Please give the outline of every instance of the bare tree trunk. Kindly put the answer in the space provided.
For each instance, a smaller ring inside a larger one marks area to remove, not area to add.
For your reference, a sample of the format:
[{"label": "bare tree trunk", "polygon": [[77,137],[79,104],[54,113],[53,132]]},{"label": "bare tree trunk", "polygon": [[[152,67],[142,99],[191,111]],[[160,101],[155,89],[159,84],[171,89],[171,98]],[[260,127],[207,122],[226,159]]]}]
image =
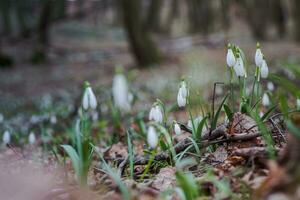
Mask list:
[{"label": "bare tree trunk", "polygon": [[287,24],[286,14],[284,8],[284,6],[282,0],[273,0],[271,4],[272,16],[272,20],[276,27],[277,31],[279,37],[282,38],[285,36],[286,32],[286,22]]},{"label": "bare tree trunk", "polygon": [[195,33],[199,32],[203,34],[203,35],[207,35],[211,30],[214,24],[213,13],[212,1],[210,0],[191,0],[187,1],[189,13],[190,32]]},{"label": "bare tree trunk", "polygon": [[161,28],[160,25],[160,15],[163,1],[161,0],[151,0],[148,10],[148,12],[145,24],[145,29],[149,31],[158,32],[159,32]]},{"label": "bare tree trunk", "polygon": [[3,28],[3,34],[7,35],[8,34],[11,32],[11,22],[10,18],[11,2],[8,0],[1,0],[0,3],[0,10],[2,21],[2,23],[4,27]]},{"label": "bare tree trunk", "polygon": [[252,32],[252,35],[257,39],[262,40],[266,39],[266,31],[268,27],[269,23],[270,9],[270,4],[269,0],[252,0],[250,1],[242,1],[240,2],[246,10],[247,14],[247,20]]},{"label": "bare tree trunk", "polygon": [[159,51],[154,43],[150,38],[149,34],[144,30],[141,17],[141,0],[122,0],[121,2],[125,31],[126,29],[129,45],[130,43],[131,50],[139,66],[146,66],[157,63],[161,60],[161,55]]},{"label": "bare tree trunk", "polygon": [[296,40],[296,41],[300,41],[300,14],[299,10],[300,6],[300,1],[298,0],[291,0],[292,14],[294,26],[293,27],[293,34]]}]

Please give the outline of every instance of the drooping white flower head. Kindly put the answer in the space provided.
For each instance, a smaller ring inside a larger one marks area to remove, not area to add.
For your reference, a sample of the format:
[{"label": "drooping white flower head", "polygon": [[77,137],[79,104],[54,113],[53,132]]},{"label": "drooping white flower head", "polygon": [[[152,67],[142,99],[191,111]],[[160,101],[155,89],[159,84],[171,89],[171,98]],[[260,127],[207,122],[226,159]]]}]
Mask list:
[{"label": "drooping white flower head", "polygon": [[300,108],[300,98],[297,98],[296,101],[296,105],[299,110]]},{"label": "drooping white flower head", "polygon": [[262,99],[262,105],[266,107],[270,105],[270,101],[269,97],[267,93],[264,93]]},{"label": "drooping white flower head", "polygon": [[126,78],[123,73],[118,73],[114,76],[113,80],[112,91],[114,103],[116,107],[124,111],[129,111],[131,108],[130,99],[131,97],[129,92],[128,85]]},{"label": "drooping white flower head", "polygon": [[176,121],[174,124],[174,131],[176,135],[180,135],[181,134],[181,130],[180,126]]},{"label": "drooping white flower head", "polygon": [[3,138],[2,139],[4,144],[9,144],[11,140],[11,136],[10,132],[6,130],[3,135]]},{"label": "drooping white flower head", "polygon": [[179,107],[184,107],[186,105],[189,92],[187,86],[186,82],[184,80],[182,81],[181,82],[180,86],[177,96],[177,102]]},{"label": "drooping white flower head", "polygon": [[85,89],[83,97],[82,105],[85,110],[88,110],[89,108],[94,109],[96,109],[97,105],[97,101],[95,96],[89,83],[87,82],[85,82]]},{"label": "drooping white flower head", "polygon": [[0,124],[4,121],[4,117],[2,113],[0,113]]},{"label": "drooping white flower head", "polygon": [[273,91],[274,89],[274,84],[272,82],[268,82],[267,84],[267,88],[269,91]]},{"label": "drooping white flower head", "polygon": [[149,126],[147,133],[147,141],[149,146],[154,149],[157,146],[158,142],[158,138],[155,128],[153,126]]},{"label": "drooping white flower head", "polygon": [[[196,129],[197,129],[197,128],[202,120],[204,118],[202,116],[198,116],[198,117],[194,119],[194,125]],[[191,120],[191,118],[188,122],[187,126],[191,129],[193,128],[193,125]],[[203,126],[203,131],[207,129],[205,128],[207,127]]]},{"label": "drooping white flower head", "polygon": [[36,138],[34,132],[30,132],[28,139],[29,143],[29,144],[33,145],[36,141]]},{"label": "drooping white flower head", "polygon": [[152,107],[149,114],[149,120],[152,121],[152,120],[158,123],[162,123],[163,121],[163,112],[161,106],[156,102]]},{"label": "drooping white flower head", "polygon": [[259,43],[257,43],[257,48],[255,54],[255,63],[257,67],[261,67],[262,65],[263,59],[263,55],[261,51]]},{"label": "drooping white flower head", "polygon": [[56,115],[51,115],[50,118],[50,123],[52,124],[56,124],[57,123],[57,119]]},{"label": "drooping white flower head", "polygon": [[226,59],[227,64],[229,67],[233,67],[234,66],[236,62],[236,58],[235,57],[232,49],[231,48],[230,44],[229,43],[228,47]]},{"label": "drooping white flower head", "polygon": [[261,110],[259,113],[260,118],[261,118],[265,115],[264,114]]},{"label": "drooping white flower head", "polygon": [[234,70],[236,74],[236,76],[240,77],[245,76],[245,72],[243,60],[242,60],[241,56],[239,56],[236,61],[235,65],[234,66]]},{"label": "drooping white flower head", "polygon": [[262,64],[260,70],[261,78],[267,78],[268,77],[269,69],[268,71],[268,66],[265,60],[266,59],[263,59]]}]

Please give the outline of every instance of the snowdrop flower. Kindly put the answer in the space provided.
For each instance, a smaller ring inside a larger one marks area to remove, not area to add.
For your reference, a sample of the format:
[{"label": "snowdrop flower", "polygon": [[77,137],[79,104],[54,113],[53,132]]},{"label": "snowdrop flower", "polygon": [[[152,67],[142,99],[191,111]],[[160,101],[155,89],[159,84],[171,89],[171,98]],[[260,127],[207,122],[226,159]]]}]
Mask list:
[{"label": "snowdrop flower", "polygon": [[245,72],[244,65],[242,58],[239,56],[236,61],[235,65],[234,66],[234,70],[236,74],[236,76],[240,77],[245,76]]},{"label": "snowdrop flower", "polygon": [[268,82],[267,84],[267,88],[269,91],[273,91],[274,89],[274,84],[272,82]]},{"label": "snowdrop flower", "polygon": [[158,138],[155,128],[153,126],[149,126],[147,134],[147,141],[149,146],[154,149],[157,145],[158,143]]},{"label": "snowdrop flower", "polygon": [[2,113],[0,113],[0,124],[4,121],[4,117]]},{"label": "snowdrop flower", "polygon": [[29,144],[33,145],[36,141],[36,138],[34,132],[30,132],[28,139],[29,143]]},{"label": "snowdrop flower", "polygon": [[266,94],[268,93],[264,93],[262,99],[262,105],[266,107],[270,105],[270,100],[268,95]]},{"label": "snowdrop flower", "polygon": [[261,119],[264,115],[264,114],[261,110],[259,114],[259,115]]},{"label": "snowdrop flower", "polygon": [[97,105],[97,101],[95,96],[89,83],[87,82],[85,82],[85,90],[84,92],[82,105],[85,110],[88,110],[89,108],[94,109],[96,109]]},{"label": "snowdrop flower", "polygon": [[5,144],[9,144],[11,140],[11,135],[9,131],[5,131],[3,135],[3,143]]},{"label": "snowdrop flower", "polygon": [[189,92],[185,81],[182,81],[180,85],[180,86],[177,97],[177,102],[179,107],[184,107],[186,105],[187,101],[187,99]]},{"label": "snowdrop flower", "polygon": [[57,122],[57,117],[55,115],[51,115],[50,120],[51,125],[52,124],[56,124]]},{"label": "snowdrop flower", "polygon": [[[199,125],[203,118],[204,117],[200,116],[194,119],[194,125],[197,130],[198,125]],[[187,126],[191,129],[193,129],[193,125],[191,120],[189,120]],[[206,130],[206,128],[207,127],[203,126],[203,130]]]},{"label": "snowdrop flower", "polygon": [[268,68],[267,64],[265,60],[266,59],[263,59],[261,67],[261,71],[260,69],[261,73],[261,77],[263,78],[267,78],[268,76],[269,71]]},{"label": "snowdrop flower", "polygon": [[174,124],[174,130],[176,135],[180,135],[181,134],[181,130],[180,126],[176,121]]},{"label": "snowdrop flower", "polygon": [[300,100],[299,97],[296,101],[297,108],[300,109]]},{"label": "snowdrop flower", "polygon": [[114,76],[113,80],[112,93],[115,106],[122,110],[127,111],[129,111],[131,107],[130,104],[130,95],[126,78],[122,73],[119,73]]},{"label": "snowdrop flower", "polygon": [[261,67],[263,62],[263,55],[261,51],[259,43],[258,42],[256,51],[255,56],[255,63],[257,67]]},{"label": "snowdrop flower", "polygon": [[236,61],[236,59],[232,50],[230,46],[230,45],[229,43],[228,47],[226,59],[227,64],[229,67],[233,67],[235,65]]},{"label": "snowdrop flower", "polygon": [[152,107],[149,114],[149,118],[150,122],[152,120],[156,122],[161,123],[163,122],[163,112],[161,108],[158,104],[159,103],[155,103]]}]

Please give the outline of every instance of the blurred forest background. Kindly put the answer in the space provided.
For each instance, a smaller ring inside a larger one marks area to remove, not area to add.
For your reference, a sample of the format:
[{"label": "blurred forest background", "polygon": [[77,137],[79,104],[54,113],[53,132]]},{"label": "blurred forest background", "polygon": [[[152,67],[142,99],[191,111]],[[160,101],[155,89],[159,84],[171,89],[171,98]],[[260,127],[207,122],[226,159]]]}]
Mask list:
[{"label": "blurred forest background", "polygon": [[214,81],[219,81],[224,78],[220,74],[224,73],[226,46],[228,42],[236,43],[246,50],[247,55],[254,55],[255,46],[257,41],[261,42],[270,63],[271,71],[280,65],[284,59],[298,60],[300,53],[299,43],[300,39],[300,1],[296,0],[181,0],[0,0],[0,107],[5,113],[22,105],[29,107],[27,103],[38,97],[49,94],[71,99],[68,94],[79,94],[83,80],[89,80],[101,90],[110,84],[116,65],[123,65],[134,81],[133,85],[139,88],[145,88],[157,93],[164,91],[164,97],[168,96],[164,89],[176,90],[178,80],[184,73],[195,81],[196,85],[204,87]]}]

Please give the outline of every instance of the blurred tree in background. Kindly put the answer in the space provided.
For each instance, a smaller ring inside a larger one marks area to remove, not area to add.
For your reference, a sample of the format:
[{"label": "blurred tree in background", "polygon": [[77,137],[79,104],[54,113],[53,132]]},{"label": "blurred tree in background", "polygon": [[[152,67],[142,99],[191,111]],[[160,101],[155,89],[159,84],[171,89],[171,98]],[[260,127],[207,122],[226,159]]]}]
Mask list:
[{"label": "blurred tree in background", "polygon": [[[190,34],[208,37],[214,33],[223,33],[225,43],[230,34],[231,27],[236,25],[232,20],[237,20],[242,21],[247,26],[256,40],[276,39],[285,38],[292,40],[300,41],[300,15],[298,11],[300,4],[298,0],[190,0],[183,1],[173,0],[85,0],[0,0],[0,27],[1,41],[6,43],[12,40],[16,41],[31,40],[33,48],[31,61],[38,63],[46,60],[49,44],[51,44],[51,27],[58,22],[69,20],[86,21],[93,15],[94,24],[98,24],[97,21],[115,26],[122,26],[127,36],[127,40],[133,56],[135,58],[137,66],[146,66],[161,62],[164,56],[162,56],[160,39],[169,37],[189,35]],[[7,53],[2,48],[1,55]],[[293,26],[286,26],[291,23]]]}]

